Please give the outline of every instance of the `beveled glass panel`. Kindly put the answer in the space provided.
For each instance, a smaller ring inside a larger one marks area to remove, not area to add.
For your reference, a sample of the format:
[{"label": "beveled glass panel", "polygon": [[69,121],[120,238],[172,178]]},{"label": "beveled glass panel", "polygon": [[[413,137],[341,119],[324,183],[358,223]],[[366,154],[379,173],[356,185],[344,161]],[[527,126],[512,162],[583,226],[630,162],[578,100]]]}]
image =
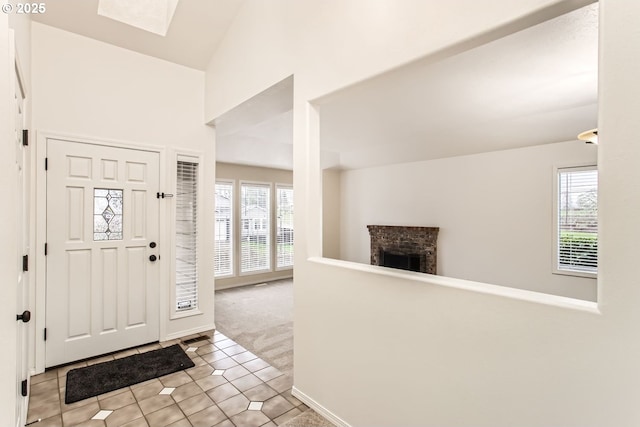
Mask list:
[{"label": "beveled glass panel", "polygon": [[123,196],[123,190],[119,189],[102,189],[96,188],[94,191],[94,241],[115,240],[122,240],[123,223],[122,222]]}]

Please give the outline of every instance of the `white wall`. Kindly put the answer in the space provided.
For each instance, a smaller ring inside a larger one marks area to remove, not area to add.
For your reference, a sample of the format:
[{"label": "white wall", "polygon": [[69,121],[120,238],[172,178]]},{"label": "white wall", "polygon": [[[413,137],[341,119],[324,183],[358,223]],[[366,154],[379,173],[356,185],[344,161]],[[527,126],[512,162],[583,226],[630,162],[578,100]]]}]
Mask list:
[{"label": "white wall", "polygon": [[[175,193],[169,188],[174,184],[176,155],[184,150],[203,153],[204,203],[200,217],[203,221],[201,230],[203,238],[199,268],[200,288],[199,296],[201,315],[169,320],[169,288],[164,289],[161,298],[161,339],[213,327],[213,273],[212,257],[205,256],[213,252],[213,214],[214,195],[205,183],[215,181],[215,151],[214,130],[204,124],[204,73],[37,23],[33,23],[32,29],[33,126],[40,135],[47,132],[68,136],[76,136],[103,141],[114,141],[155,146],[164,151],[161,182],[164,186],[160,191]],[[159,249],[168,258],[170,241],[159,241]],[[161,213],[170,218],[171,205],[167,203]],[[170,277],[169,262],[162,264],[166,278]],[[44,209],[42,198],[35,209]],[[37,150],[45,150],[41,144]]]},{"label": "white wall", "polygon": [[[412,274],[386,274],[374,267],[316,258],[322,252],[321,177],[317,112],[308,101],[419,57],[456,49],[479,36],[496,37],[495,29],[504,24],[512,31],[586,2],[529,0],[460,0],[446,3],[438,0],[406,0],[290,2],[287,14],[289,36],[293,42],[290,61],[294,78],[294,166],[296,199],[295,386],[303,400],[353,426],[402,425],[461,426],[637,426],[640,422],[637,400],[637,378],[640,374],[640,340],[636,329],[640,321],[640,263],[636,236],[640,233],[640,187],[640,147],[637,143],[637,118],[639,114],[640,37],[636,23],[640,5],[636,0],[602,0],[601,26],[599,130],[602,142],[597,152],[600,178],[600,243],[598,309],[576,306],[559,297],[538,298],[525,291],[508,293],[474,283],[417,280]],[[209,109],[207,119],[249,98],[243,79],[264,89],[277,80],[267,77],[281,68],[278,48],[270,58],[272,35],[245,27],[242,38],[229,33],[207,73]],[[252,67],[243,49],[251,38],[262,47],[260,67]],[[247,22],[249,11],[241,10],[238,22]],[[248,1],[245,8],[257,13],[256,2]]]},{"label": "white wall", "polygon": [[[282,184],[293,185],[293,173],[289,170],[224,163],[216,163],[216,179],[233,182],[234,188],[234,216],[233,220],[235,240],[237,243],[240,230],[240,182],[250,182],[271,183],[271,230],[275,233],[276,219],[276,213],[275,209],[276,197],[275,184]],[[239,268],[240,250],[239,245],[234,243],[234,277],[216,278],[215,285],[216,290],[225,289],[293,277],[293,269],[277,270],[275,264],[276,248],[272,245],[271,258],[271,272],[255,274],[239,274]]]},{"label": "white wall", "polygon": [[594,301],[596,297],[596,279],[553,274],[553,231],[554,167],[596,165],[597,147],[580,142],[568,142],[533,147],[389,166],[346,171],[341,174],[341,208],[340,259],[370,264],[370,239],[366,225],[406,225],[439,227],[437,271],[439,275],[519,288]]}]

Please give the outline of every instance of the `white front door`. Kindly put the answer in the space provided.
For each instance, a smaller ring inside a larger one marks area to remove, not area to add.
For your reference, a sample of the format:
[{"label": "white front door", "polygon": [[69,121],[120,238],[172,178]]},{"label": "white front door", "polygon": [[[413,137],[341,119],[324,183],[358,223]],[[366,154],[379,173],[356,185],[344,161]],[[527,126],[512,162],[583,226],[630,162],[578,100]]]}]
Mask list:
[{"label": "white front door", "polygon": [[159,267],[158,262],[159,202],[155,195],[159,188],[159,154],[154,152],[52,139],[47,139],[47,226],[46,367],[53,366],[155,341],[159,339]]}]

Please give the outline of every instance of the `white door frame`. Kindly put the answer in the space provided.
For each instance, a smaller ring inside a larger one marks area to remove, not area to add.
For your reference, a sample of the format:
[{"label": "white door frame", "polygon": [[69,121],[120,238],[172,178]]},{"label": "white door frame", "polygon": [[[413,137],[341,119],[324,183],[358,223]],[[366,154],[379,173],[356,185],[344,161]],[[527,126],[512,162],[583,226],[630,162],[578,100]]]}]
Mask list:
[{"label": "white door frame", "polygon": [[[58,133],[49,131],[38,131],[36,136],[36,165],[35,169],[36,189],[36,245],[33,249],[36,267],[34,280],[36,286],[35,297],[36,301],[35,312],[35,374],[45,372],[46,348],[44,334],[46,315],[46,284],[47,276],[44,249],[47,237],[46,222],[46,215],[47,177],[45,169],[45,162],[47,150],[47,140],[52,139],[60,139],[74,142],[107,146],[119,148],[142,150],[158,153],[160,170],[160,187],[157,191],[167,191],[166,149],[160,146],[130,142],[96,138]],[[160,267],[159,324],[159,334],[160,340],[164,339],[168,327],[169,311],[169,297],[170,283],[169,278],[170,262],[161,262]],[[159,239],[160,255],[161,259],[170,260],[170,255],[168,245],[171,241],[167,225],[169,204],[161,204],[159,212]]]}]

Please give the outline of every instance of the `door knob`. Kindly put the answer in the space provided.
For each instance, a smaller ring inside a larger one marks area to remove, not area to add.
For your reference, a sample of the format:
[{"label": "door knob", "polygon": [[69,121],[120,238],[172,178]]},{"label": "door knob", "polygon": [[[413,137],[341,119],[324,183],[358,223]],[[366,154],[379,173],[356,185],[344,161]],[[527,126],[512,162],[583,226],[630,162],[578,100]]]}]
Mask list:
[{"label": "door knob", "polygon": [[157,259],[156,255],[151,255],[150,254],[149,259],[151,262],[155,262]]},{"label": "door knob", "polygon": [[21,320],[25,323],[27,323],[29,322],[31,318],[31,314],[30,311],[26,310],[21,314],[16,315],[16,320]]}]

